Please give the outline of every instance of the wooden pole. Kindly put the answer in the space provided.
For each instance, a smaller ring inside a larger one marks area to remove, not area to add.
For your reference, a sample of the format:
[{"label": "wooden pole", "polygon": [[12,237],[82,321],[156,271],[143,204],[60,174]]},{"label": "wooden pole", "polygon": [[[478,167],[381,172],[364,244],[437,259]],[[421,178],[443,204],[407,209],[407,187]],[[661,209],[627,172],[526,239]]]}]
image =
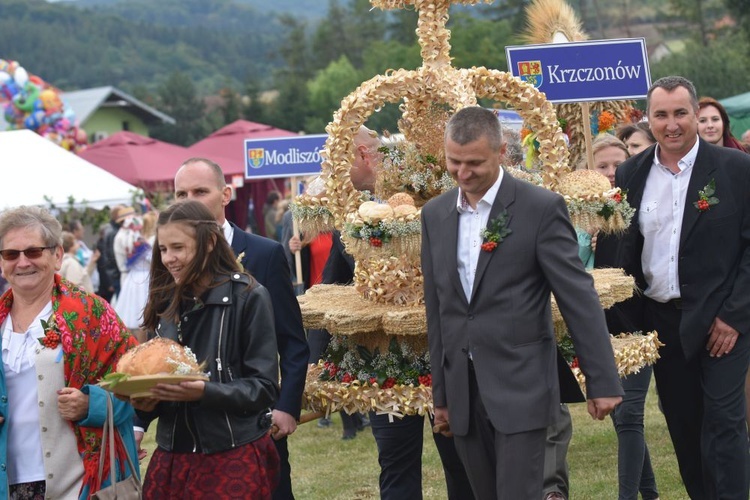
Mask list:
[{"label": "wooden pole", "polygon": [[[296,251],[294,256],[295,260],[296,279],[295,286],[303,285],[303,279],[302,268],[301,255],[300,250]],[[298,185],[297,176],[291,177],[292,188],[296,198],[298,195]],[[294,218],[292,218],[293,224],[293,236],[299,238],[300,234],[299,230],[298,221]]]},{"label": "wooden pole", "polygon": [[590,118],[590,106],[588,102],[581,103],[582,121],[584,133],[586,154],[586,159],[587,169],[593,169],[594,163],[592,145],[591,123]]}]

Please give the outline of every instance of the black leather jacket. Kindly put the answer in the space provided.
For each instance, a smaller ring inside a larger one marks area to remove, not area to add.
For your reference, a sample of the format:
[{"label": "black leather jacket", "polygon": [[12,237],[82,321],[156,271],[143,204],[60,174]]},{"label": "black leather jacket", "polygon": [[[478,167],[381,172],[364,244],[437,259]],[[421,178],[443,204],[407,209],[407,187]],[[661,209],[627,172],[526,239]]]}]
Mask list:
[{"label": "black leather jacket", "polygon": [[200,401],[187,403],[160,402],[154,412],[147,413],[139,412],[139,416],[146,419],[159,418],[156,437],[158,447],[168,451],[196,451],[207,453],[225,451],[254,441],[268,431],[270,419],[263,418],[278,397],[278,372],[277,349],[273,315],[270,297],[266,289],[244,274],[237,273],[222,278],[227,281],[209,290],[203,297],[204,305],[182,314],[179,324],[165,320],[161,321],[154,335],[172,339],[189,347],[196,355],[199,362],[206,361],[210,380],[206,383],[204,395]]}]

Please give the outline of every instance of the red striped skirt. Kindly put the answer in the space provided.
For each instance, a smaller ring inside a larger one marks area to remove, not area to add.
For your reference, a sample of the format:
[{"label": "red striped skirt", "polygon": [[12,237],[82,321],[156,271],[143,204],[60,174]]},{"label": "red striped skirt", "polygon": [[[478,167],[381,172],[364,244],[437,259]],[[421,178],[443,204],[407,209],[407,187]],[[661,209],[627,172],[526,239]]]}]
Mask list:
[{"label": "red striped skirt", "polygon": [[279,457],[270,435],[265,435],[260,439],[232,450],[212,454],[190,453],[172,453],[157,448],[154,452],[147,470],[143,487],[143,499],[165,500],[200,499],[208,498],[225,499],[241,498],[262,500],[270,499],[279,479]]}]

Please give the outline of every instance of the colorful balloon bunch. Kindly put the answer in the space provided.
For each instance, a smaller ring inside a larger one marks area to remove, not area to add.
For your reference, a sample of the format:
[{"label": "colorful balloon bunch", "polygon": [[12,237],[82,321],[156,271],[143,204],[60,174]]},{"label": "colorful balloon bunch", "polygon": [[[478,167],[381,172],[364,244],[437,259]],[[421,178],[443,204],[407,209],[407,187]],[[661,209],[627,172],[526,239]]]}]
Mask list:
[{"label": "colorful balloon bunch", "polygon": [[35,75],[31,75],[16,61],[0,59],[0,108],[10,129],[29,129],[73,152],[80,152],[87,144],[87,136],[84,130],[76,126],[73,110],[64,104],[60,96],[60,90]]}]

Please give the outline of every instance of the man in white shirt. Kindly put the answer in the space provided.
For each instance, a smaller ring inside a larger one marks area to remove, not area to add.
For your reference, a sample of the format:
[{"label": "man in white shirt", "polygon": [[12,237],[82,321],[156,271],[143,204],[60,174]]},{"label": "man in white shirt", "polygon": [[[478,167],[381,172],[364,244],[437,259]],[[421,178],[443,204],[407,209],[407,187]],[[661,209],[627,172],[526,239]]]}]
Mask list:
[{"label": "man in white shirt", "polygon": [[750,356],[750,156],[736,150],[712,145],[698,138],[698,99],[693,83],[681,77],[673,76],[657,80],[648,92],[647,110],[650,126],[658,144],[624,162],[616,172],[616,184],[627,191],[630,203],[637,211],[629,230],[620,243],[621,266],[635,276],[639,287],[644,290],[643,316],[637,319],[645,331],[656,330],[665,346],[660,349],[661,358],[654,367],[657,386],[687,492],[692,499],[748,499],[749,486],[748,439],[745,418],[744,383]]}]

